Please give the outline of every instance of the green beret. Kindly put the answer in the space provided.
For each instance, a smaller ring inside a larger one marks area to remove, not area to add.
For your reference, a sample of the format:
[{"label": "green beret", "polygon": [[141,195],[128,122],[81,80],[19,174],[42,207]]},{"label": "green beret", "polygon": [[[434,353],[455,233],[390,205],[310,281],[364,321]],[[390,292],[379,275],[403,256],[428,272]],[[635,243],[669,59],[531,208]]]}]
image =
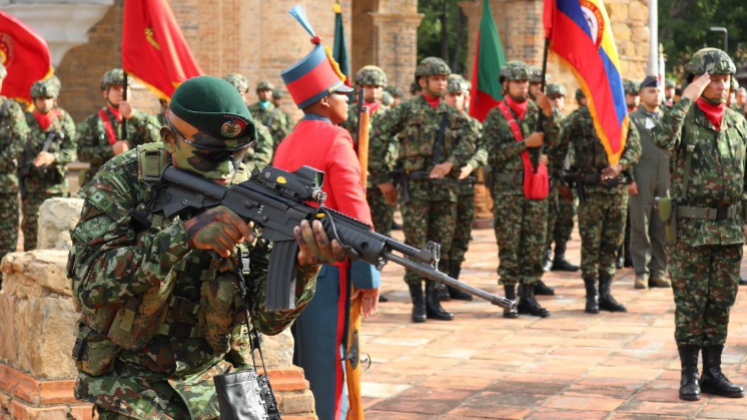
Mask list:
[{"label": "green beret", "polygon": [[176,115],[188,123],[216,139],[231,140],[248,137],[247,142],[254,141],[257,137],[254,122],[242,97],[232,84],[222,79],[211,76],[198,76],[184,82],[175,90],[170,103],[170,110]]}]

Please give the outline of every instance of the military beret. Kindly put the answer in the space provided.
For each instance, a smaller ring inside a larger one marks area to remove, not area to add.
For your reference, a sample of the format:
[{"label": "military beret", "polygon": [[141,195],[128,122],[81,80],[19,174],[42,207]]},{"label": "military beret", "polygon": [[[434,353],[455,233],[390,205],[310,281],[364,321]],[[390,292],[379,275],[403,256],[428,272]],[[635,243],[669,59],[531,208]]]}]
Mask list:
[{"label": "military beret", "polygon": [[655,88],[660,86],[659,85],[658,78],[655,76],[648,76],[641,82],[640,87],[641,91],[644,88],[651,87]]},{"label": "military beret", "polygon": [[232,140],[244,137],[249,137],[248,141],[253,141],[257,136],[255,126],[251,115],[241,95],[232,84],[222,79],[211,76],[198,76],[184,82],[175,90],[170,103],[170,110],[176,115],[191,125],[217,139]]}]

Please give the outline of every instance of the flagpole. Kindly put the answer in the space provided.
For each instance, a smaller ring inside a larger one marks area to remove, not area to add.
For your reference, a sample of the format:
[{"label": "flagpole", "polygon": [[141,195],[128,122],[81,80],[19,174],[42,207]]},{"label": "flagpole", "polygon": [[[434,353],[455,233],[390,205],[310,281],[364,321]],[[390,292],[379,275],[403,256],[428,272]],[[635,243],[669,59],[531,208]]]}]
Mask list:
[{"label": "flagpole", "polygon": [[[128,98],[127,94],[128,86],[128,76],[127,72],[122,72],[124,73],[123,82],[123,93],[122,100],[126,102]],[[127,140],[127,119],[122,117],[121,127],[121,131],[120,140]]]},{"label": "flagpole", "polygon": [[[543,57],[541,77],[541,92],[545,93],[546,83],[546,77],[548,53],[550,38],[545,38]],[[530,156],[534,173],[537,173],[539,165],[541,147],[539,147],[530,149]],[[543,124],[545,116],[543,111],[541,109],[538,121],[537,131],[539,132],[543,131]]]}]

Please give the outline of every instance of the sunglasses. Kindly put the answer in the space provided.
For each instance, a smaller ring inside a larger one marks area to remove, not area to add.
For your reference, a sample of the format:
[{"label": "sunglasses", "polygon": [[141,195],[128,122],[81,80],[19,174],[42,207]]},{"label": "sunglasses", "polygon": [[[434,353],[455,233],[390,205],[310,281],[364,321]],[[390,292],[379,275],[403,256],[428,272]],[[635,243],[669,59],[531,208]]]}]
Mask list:
[{"label": "sunglasses", "polygon": [[244,154],[253,141],[231,148],[220,147],[220,148],[209,146],[199,144],[187,138],[172,124],[166,115],[166,121],[170,130],[178,136],[180,140],[197,149],[193,153],[194,155],[211,163],[216,164],[224,162],[230,159],[235,160],[241,160]]}]

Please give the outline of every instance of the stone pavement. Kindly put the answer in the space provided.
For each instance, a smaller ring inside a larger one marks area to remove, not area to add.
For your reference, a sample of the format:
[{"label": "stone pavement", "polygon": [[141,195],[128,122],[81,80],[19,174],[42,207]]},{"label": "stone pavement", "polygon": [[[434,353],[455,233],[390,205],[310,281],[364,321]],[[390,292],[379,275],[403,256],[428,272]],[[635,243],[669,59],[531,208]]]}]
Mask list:
[{"label": "stone pavement", "polygon": [[[542,279],[557,291],[555,297],[540,297],[541,304],[551,310],[552,315],[545,319],[527,316],[512,320],[502,318],[502,310],[483,302],[447,302],[443,305],[457,316],[452,322],[429,321],[424,324],[411,324],[410,319],[410,300],[400,267],[390,263],[384,270],[384,292],[391,302],[380,304],[378,314],[363,323],[363,351],[372,357],[371,367],[363,373],[363,391],[367,420],[576,419],[652,420],[677,419],[747,419],[747,398],[738,400],[706,396],[696,403],[678,400],[679,361],[674,338],[674,306],[671,289],[634,290],[632,269],[619,270],[612,288],[614,296],[628,307],[628,313],[584,314],[584,289],[579,273],[548,272]],[[462,270],[462,280],[496,294],[503,291],[496,283],[497,249],[492,229],[472,231],[474,238]],[[743,366],[747,349],[747,303],[741,293],[733,310],[723,365],[725,373],[735,383],[747,385],[747,367]],[[575,231],[567,255],[572,262],[580,263],[580,241]],[[402,239],[400,230],[395,237]]]}]

